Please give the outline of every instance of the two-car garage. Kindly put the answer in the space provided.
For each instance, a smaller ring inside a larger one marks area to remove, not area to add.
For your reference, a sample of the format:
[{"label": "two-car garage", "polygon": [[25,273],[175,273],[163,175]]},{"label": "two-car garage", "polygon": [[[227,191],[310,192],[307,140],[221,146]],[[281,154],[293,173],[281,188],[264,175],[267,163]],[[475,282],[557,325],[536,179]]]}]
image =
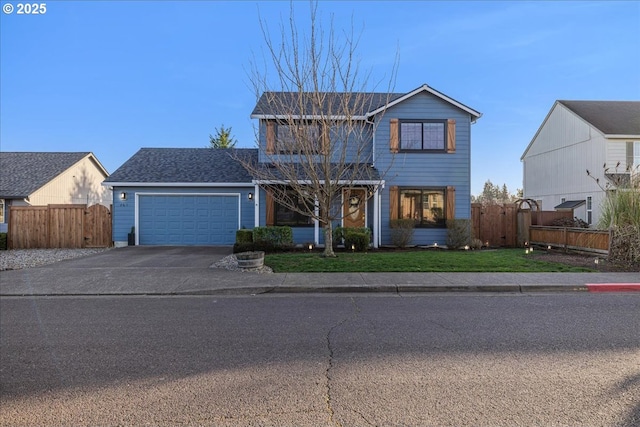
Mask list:
[{"label": "two-car garage", "polygon": [[240,228],[240,193],[204,193],[200,194],[138,193],[136,197],[138,233],[138,244],[143,245],[230,245],[234,244],[236,231]]}]

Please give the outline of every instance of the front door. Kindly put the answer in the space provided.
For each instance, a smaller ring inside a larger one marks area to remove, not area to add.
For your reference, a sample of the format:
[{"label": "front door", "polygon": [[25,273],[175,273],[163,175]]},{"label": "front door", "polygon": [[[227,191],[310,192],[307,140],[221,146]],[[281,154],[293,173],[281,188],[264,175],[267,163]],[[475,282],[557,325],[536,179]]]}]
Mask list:
[{"label": "front door", "polygon": [[365,189],[352,189],[343,189],[343,227],[365,227],[365,216],[366,196]]}]

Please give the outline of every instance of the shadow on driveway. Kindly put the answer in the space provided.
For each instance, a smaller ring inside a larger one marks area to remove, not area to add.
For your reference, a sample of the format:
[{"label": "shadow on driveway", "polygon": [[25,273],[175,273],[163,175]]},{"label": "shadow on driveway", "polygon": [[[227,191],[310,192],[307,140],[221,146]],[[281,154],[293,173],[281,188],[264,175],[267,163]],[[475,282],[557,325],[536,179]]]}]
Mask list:
[{"label": "shadow on driveway", "polygon": [[232,247],[228,246],[130,246],[121,248],[116,248],[90,256],[68,260],[49,265],[48,268],[125,268],[129,267],[164,268],[186,267],[191,268],[207,268],[212,264],[232,253]]}]

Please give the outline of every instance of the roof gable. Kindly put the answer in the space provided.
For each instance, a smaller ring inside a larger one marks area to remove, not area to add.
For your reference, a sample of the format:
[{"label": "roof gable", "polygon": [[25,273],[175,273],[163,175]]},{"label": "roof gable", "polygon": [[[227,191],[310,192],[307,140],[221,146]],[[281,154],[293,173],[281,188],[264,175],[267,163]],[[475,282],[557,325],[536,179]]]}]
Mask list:
[{"label": "roof gable", "polygon": [[[347,104],[354,114],[353,119],[364,120],[377,114],[422,92],[427,92],[459,108],[473,116],[473,120],[480,118],[482,114],[430,87],[425,84],[407,93],[364,92],[348,93],[336,93],[322,92],[323,105],[319,107],[314,106],[310,96],[306,101],[304,93],[290,92],[266,92],[262,94],[250,117],[259,119],[296,117],[312,119],[339,109],[331,108],[335,105]],[[276,107],[283,105],[292,107],[281,110]],[[305,106],[299,107],[301,95]]]},{"label": "roof gable", "polygon": [[556,100],[547,114],[523,153],[520,159],[522,162],[535,141],[556,108],[560,106],[575,115],[600,132],[606,137],[617,137],[640,138],[640,102],[636,101],[570,101]]},{"label": "roof gable", "polygon": [[26,198],[71,167],[89,155],[106,177],[108,174],[92,153],[88,152],[0,152],[0,198]]},{"label": "roof gable", "polygon": [[236,157],[241,157],[250,161],[257,161],[257,149],[225,149],[203,148],[142,148],[114,172],[104,183],[110,185],[118,184],[157,183],[251,183],[252,178]]}]

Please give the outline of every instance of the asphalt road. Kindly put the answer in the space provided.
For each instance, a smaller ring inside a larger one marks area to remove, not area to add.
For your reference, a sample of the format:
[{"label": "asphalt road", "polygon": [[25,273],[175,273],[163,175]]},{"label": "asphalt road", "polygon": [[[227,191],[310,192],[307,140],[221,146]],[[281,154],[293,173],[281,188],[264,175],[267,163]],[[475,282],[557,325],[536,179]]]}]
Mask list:
[{"label": "asphalt road", "polygon": [[640,294],[461,295],[406,296],[372,295],[201,297],[6,297],[0,298],[0,425],[76,425],[365,426],[374,425],[501,426],[532,425],[640,426]]}]

